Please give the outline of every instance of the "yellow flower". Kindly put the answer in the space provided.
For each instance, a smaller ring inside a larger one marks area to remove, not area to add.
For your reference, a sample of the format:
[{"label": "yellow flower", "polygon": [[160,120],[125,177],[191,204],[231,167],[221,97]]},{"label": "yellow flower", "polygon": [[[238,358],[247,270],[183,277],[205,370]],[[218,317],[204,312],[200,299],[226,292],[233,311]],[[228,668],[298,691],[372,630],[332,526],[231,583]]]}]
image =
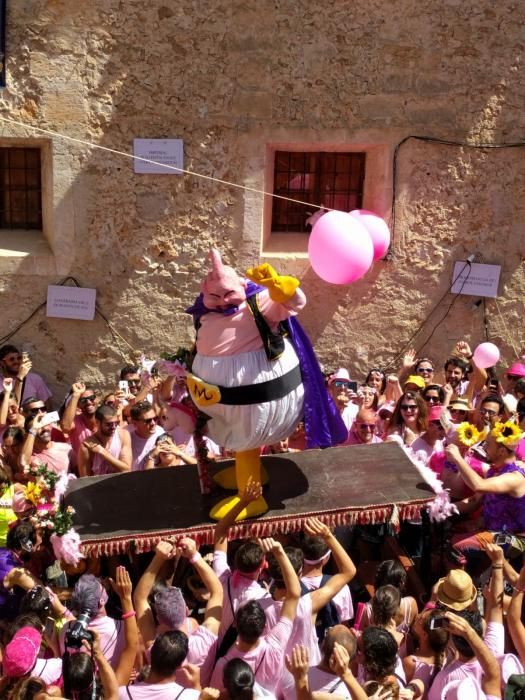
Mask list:
[{"label": "yellow flower", "polygon": [[458,426],[457,431],[458,438],[463,445],[470,447],[480,441],[482,437],[480,433],[474,425],[467,422],[463,422]]},{"label": "yellow flower", "polygon": [[504,423],[497,422],[491,432],[491,436],[499,443],[507,447],[512,447],[516,446],[523,436],[521,429],[516,424],[509,420]]},{"label": "yellow flower", "polygon": [[24,489],[24,496],[26,500],[30,502],[34,505],[38,505],[41,494],[41,489],[38,485],[33,482],[29,482]]}]

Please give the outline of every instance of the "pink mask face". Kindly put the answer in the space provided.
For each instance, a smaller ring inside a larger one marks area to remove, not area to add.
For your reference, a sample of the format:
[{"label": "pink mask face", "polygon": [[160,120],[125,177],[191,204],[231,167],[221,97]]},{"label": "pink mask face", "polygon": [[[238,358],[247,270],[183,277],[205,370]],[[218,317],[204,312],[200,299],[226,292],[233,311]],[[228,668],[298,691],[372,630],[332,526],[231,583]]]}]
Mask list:
[{"label": "pink mask face", "polygon": [[237,306],[246,300],[246,282],[239,277],[235,271],[231,267],[223,265],[219,253],[216,249],[212,249],[210,253],[213,268],[208,274],[202,284],[201,289],[203,296],[203,303],[209,309],[224,309],[233,306]]}]

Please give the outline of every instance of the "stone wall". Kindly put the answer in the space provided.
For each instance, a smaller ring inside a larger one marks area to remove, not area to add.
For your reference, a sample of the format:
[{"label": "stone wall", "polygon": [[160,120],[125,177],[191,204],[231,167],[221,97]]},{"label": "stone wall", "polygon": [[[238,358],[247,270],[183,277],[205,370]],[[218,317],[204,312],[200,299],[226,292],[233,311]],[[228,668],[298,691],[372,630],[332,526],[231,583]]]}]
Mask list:
[{"label": "stone wall", "polygon": [[[455,0],[341,1],[331,3],[245,0],[92,0],[76,4],[67,0],[19,0],[8,4],[8,86],[0,97],[1,116],[130,153],[133,137],[184,139],[186,169],[258,189],[266,188],[273,144],[380,147],[385,156],[372,184],[375,210],[390,219],[392,159],[396,144],[409,135],[430,136],[475,145],[525,141],[524,82],[522,69],[524,8],[514,0],[480,0],[473,4]],[[395,238],[390,259],[376,263],[364,279],[349,287],[328,286],[314,275],[303,252],[260,254],[266,225],[263,196],[190,176],[134,175],[131,159],[0,121],[0,144],[13,137],[49,139],[51,155],[45,241],[24,257],[0,239],[0,288],[3,293],[2,334],[6,334],[45,299],[47,286],[71,274],[84,286],[96,286],[101,310],[132,347],[149,355],[191,342],[192,328],[182,309],[194,298],[212,242],[239,269],[263,259],[299,275],[310,302],[302,317],[326,366],[346,365],[358,378],[372,365],[387,365],[451,285],[453,261],[478,252],[485,262],[503,265],[498,303],[486,301],[487,333],[501,348],[507,362],[523,347],[525,161],[523,148],[475,149],[410,140],[399,150]],[[57,392],[80,376],[104,386],[123,363],[130,348],[115,339],[103,320],[81,322],[46,318],[42,310],[12,338],[16,343],[32,345],[36,368]],[[460,297],[423,351],[441,363],[456,339],[464,336],[474,344],[485,337],[483,306],[472,309],[472,297]],[[420,348],[453,299],[447,294],[414,344]]]}]

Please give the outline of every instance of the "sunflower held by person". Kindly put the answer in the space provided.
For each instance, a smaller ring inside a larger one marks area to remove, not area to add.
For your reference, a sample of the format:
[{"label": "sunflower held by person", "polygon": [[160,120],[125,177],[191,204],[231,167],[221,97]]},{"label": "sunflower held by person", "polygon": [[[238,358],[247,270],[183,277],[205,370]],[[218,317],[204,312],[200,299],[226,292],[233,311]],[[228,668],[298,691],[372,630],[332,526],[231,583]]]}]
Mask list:
[{"label": "sunflower held by person", "polygon": [[458,438],[464,446],[471,447],[482,439],[482,434],[476,427],[476,426],[468,422],[463,422],[458,426],[457,431]]}]

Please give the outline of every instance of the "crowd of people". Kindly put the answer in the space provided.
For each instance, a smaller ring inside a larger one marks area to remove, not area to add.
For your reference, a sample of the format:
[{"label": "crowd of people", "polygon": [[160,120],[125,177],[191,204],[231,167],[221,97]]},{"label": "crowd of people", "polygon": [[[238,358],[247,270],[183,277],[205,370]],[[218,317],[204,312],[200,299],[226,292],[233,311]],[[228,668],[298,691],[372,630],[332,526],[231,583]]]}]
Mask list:
[{"label": "crowd of people", "polygon": [[[408,351],[395,375],[372,367],[362,382],[354,381],[345,367],[326,373],[327,388],[347,428],[346,446],[396,442],[417,463],[438,474],[457,513],[430,535],[441,555],[432,559],[431,583],[422,595],[410,595],[405,565],[385,555],[384,541],[393,534],[388,525],[357,526],[333,533],[316,518],[309,519],[300,533],[253,541],[229,541],[228,531],[246,504],[260,497],[261,485],[250,481],[239,502],[216,526],[213,548],[200,547],[190,537],[160,542],[150,554],[84,560],[75,568],[56,558],[43,519],[36,519],[42,475],[53,482],[68,474],[78,478],[196,464],[203,448],[209,461],[228,455],[208,438],[197,439],[181,418],[191,409],[183,378],[162,365],[127,366],[104,388],[75,381],[63,401],[55,399],[41,377],[32,371],[31,359],[10,344],[0,348],[3,391],[0,395],[0,591],[1,661],[0,698],[23,700],[57,697],[82,700],[102,698],[173,700],[200,696],[204,700],[251,700],[255,698],[367,697],[440,699],[524,697],[525,629],[521,620],[525,573],[521,560],[525,547],[525,361],[513,362],[499,379],[494,370],[476,367],[469,344],[461,340],[442,364]],[[403,524],[399,538],[417,566],[423,548],[423,526],[419,519]],[[263,455],[306,449],[305,427],[301,423],[289,438],[262,448]],[[367,582],[361,570],[374,559],[375,579]]]}]

